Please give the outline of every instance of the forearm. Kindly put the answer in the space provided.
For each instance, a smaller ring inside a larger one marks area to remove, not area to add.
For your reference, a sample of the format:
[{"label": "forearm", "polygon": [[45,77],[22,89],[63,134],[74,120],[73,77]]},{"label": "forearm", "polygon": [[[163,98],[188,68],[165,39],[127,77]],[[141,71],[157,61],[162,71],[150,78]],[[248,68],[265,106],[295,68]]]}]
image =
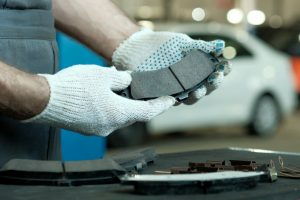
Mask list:
[{"label": "forearm", "polygon": [[49,88],[47,82],[44,78],[39,76],[26,73],[0,62],[0,100],[0,113],[7,115],[20,120],[29,118],[34,116],[40,113],[47,105],[50,93]]},{"label": "forearm", "polygon": [[139,29],[137,25],[133,22],[109,0],[53,0],[54,15],[56,20],[56,27],[67,34],[75,38],[88,46],[92,49],[106,58],[111,61],[111,57],[114,51],[119,45],[122,42]]}]

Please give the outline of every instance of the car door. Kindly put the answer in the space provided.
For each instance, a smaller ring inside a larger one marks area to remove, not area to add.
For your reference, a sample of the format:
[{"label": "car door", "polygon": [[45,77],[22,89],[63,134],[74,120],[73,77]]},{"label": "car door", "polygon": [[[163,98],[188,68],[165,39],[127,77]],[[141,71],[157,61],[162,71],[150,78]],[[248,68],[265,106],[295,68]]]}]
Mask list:
[{"label": "car door", "polygon": [[220,39],[224,40],[226,44],[226,48],[224,52],[224,57],[233,57],[230,61],[232,64],[232,71],[224,80],[220,88],[215,91],[196,104],[194,110],[198,111],[197,115],[199,120],[199,124],[207,125],[222,124],[235,124],[246,120],[249,115],[249,108],[251,103],[250,98],[255,95],[249,87],[251,81],[253,81],[251,74],[253,74],[254,68],[253,66],[257,66],[257,60],[252,52],[243,44],[235,38],[221,35],[191,35],[192,38],[197,39],[202,39],[207,41],[211,41],[216,39]]}]

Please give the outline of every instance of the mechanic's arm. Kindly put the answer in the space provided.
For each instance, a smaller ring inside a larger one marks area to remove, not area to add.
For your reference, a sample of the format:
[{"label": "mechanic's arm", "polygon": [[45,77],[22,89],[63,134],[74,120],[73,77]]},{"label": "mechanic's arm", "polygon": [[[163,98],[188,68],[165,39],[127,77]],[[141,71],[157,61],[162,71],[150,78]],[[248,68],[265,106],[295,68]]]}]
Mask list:
[{"label": "mechanic's arm", "polygon": [[47,74],[34,75],[24,72],[0,62],[0,113],[7,115],[25,122],[30,122],[46,124],[56,127],[64,128],[89,135],[97,135],[106,136],[115,130],[131,124],[137,121],[147,121],[171,107],[175,102],[174,97],[162,97],[154,100],[146,101],[136,101],[123,98],[113,92],[127,88],[131,81],[131,75],[126,71],[118,71],[114,68],[105,68],[94,65],[79,65],[70,67],[59,72],[53,75]]},{"label": "mechanic's arm", "polygon": [[0,62],[0,109],[0,113],[7,115],[20,120],[29,118],[34,116],[40,113],[46,106],[48,102],[49,96],[49,87],[45,78],[36,75],[32,75],[21,71],[13,67],[9,66],[4,63]]},{"label": "mechanic's arm", "polygon": [[109,0],[53,0],[53,7],[56,23],[56,27],[67,34],[77,39],[88,46],[95,51],[109,60],[111,60],[112,55],[115,50],[120,44],[122,42],[135,32],[140,28],[127,17]]}]

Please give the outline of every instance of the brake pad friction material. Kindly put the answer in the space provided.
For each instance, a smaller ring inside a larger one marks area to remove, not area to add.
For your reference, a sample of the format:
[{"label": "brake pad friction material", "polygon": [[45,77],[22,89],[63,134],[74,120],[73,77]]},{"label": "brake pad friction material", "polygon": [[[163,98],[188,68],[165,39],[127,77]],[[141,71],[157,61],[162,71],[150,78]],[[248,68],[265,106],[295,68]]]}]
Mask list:
[{"label": "brake pad friction material", "polygon": [[210,74],[214,72],[216,62],[218,62],[217,58],[216,58],[211,55],[206,53],[199,50],[191,50],[182,60],[167,68],[162,69],[153,71],[139,72],[132,72],[132,81],[130,86],[129,91],[123,92],[124,96],[134,99],[140,100],[145,99],[150,99],[159,97],[164,96],[174,96],[175,98],[180,97],[179,100],[183,100],[182,96],[187,96],[188,93],[199,88],[201,84]]},{"label": "brake pad friction material", "polygon": [[177,78],[184,90],[187,90],[195,86],[200,82],[207,78],[214,70],[215,66],[205,53],[197,50],[193,51],[189,54],[183,59],[179,62],[171,66],[170,69],[174,74]]},{"label": "brake pad friction material", "polygon": [[132,75],[131,92],[132,98],[137,99],[147,99],[154,98],[162,96],[165,96],[169,94],[175,94],[183,91],[182,87],[175,77],[173,75],[171,71],[167,68],[164,69],[146,72],[141,72],[133,73]]}]

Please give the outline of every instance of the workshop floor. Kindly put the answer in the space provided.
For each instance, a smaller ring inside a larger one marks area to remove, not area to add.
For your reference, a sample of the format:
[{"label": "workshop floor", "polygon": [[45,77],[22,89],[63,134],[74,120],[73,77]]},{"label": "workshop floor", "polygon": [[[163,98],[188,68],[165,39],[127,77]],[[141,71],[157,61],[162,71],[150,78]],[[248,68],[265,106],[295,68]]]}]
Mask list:
[{"label": "workshop floor", "polygon": [[300,110],[298,110],[290,117],[284,121],[276,135],[270,138],[260,138],[248,136],[242,128],[232,128],[200,129],[196,131],[186,133],[151,136],[150,140],[145,145],[129,148],[118,148],[108,149],[108,153],[109,155],[132,149],[144,147],[154,147],[158,153],[178,152],[195,150],[206,149],[211,149],[229,147],[253,148],[283,151],[300,152]]}]

